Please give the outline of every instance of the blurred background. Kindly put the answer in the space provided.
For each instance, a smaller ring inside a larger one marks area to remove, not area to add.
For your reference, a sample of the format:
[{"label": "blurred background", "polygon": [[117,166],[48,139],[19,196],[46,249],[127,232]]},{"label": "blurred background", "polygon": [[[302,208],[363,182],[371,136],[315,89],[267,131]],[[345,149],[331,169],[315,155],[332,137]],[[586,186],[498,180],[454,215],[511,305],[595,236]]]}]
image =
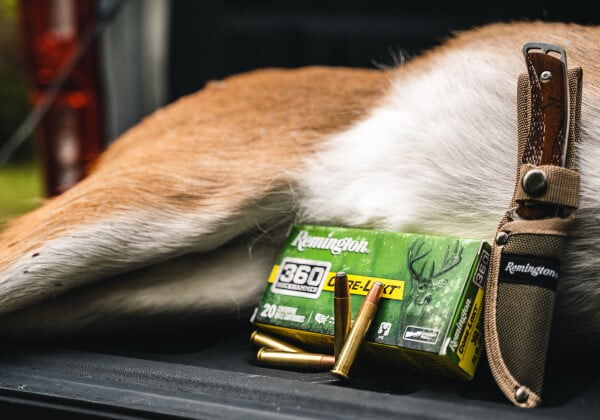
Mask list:
[{"label": "blurred background", "polygon": [[[394,65],[440,43],[454,31],[492,22],[533,19],[599,24],[600,18],[595,2],[578,3],[559,1],[531,2],[514,1],[494,2],[416,2],[372,0],[368,1],[170,0],[0,0],[0,225],[7,220],[38,205],[42,197],[57,194],[67,189],[85,175],[86,170],[103,148],[154,109],[201,88],[209,80],[261,67],[294,67],[313,64],[370,67]],[[26,130],[34,125],[32,121],[14,137],[16,131],[34,106],[49,108],[36,130],[30,136]],[[56,94],[52,101],[44,94],[50,90]],[[80,60],[69,62],[76,55]]]}]

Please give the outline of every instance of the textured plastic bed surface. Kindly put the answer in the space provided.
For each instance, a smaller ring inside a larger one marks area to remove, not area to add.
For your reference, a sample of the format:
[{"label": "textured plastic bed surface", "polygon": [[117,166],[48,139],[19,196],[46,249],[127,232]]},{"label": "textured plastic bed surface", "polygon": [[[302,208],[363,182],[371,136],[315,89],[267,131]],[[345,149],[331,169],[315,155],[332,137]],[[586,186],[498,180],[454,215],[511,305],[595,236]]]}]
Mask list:
[{"label": "textured plastic bed surface", "polygon": [[[163,416],[213,418],[217,417],[232,418],[309,417],[322,418],[361,417],[484,418],[600,418],[600,380],[596,372],[577,366],[569,375],[557,368],[549,370],[546,391],[546,406],[527,411],[509,406],[497,390],[487,370],[481,367],[473,382],[464,383],[449,379],[421,376],[376,365],[360,365],[351,384],[345,385],[335,380],[327,373],[300,373],[259,367],[254,360],[256,351],[247,342],[248,330],[222,332],[218,337],[196,333],[185,336],[148,336],[131,339],[107,339],[94,341],[45,344],[27,343],[4,343],[0,351],[0,410],[11,413],[54,414],[63,418],[101,415],[124,418]],[[560,361],[555,359],[552,365],[561,365]]]}]

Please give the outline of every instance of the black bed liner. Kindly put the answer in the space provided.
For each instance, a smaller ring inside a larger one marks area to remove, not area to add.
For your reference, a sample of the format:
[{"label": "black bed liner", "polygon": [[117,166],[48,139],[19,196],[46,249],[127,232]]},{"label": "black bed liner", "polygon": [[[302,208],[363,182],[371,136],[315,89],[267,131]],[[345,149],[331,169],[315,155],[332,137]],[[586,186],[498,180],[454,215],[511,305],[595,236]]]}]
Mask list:
[{"label": "black bed liner", "polygon": [[584,368],[574,360],[554,365],[571,365],[574,371],[568,374],[558,369],[549,369],[546,390],[546,406],[533,410],[516,409],[509,405],[497,389],[483,362],[473,382],[465,383],[450,379],[417,375],[376,365],[359,366],[350,385],[341,384],[326,373],[300,373],[259,367],[254,360],[256,351],[248,343],[249,330],[239,329],[208,338],[207,333],[191,333],[186,336],[147,336],[134,339],[114,339],[46,344],[24,343],[4,343],[0,351],[0,408],[4,413],[54,414],[61,418],[92,416],[108,416],[126,418],[167,416],[213,418],[261,418],[310,417],[323,418],[360,417],[485,418],[600,418],[600,379],[595,371]]}]

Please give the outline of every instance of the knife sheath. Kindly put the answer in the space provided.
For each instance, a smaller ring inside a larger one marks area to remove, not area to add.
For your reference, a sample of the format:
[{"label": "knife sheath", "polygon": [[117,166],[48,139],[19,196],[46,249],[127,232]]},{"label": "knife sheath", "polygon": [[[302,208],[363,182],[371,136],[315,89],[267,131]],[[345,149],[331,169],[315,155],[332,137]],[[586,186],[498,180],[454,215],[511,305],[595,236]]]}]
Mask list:
[{"label": "knife sheath", "polygon": [[[523,407],[535,407],[541,403],[541,399],[548,341],[554,309],[555,295],[559,277],[560,259],[565,239],[574,219],[579,202],[579,177],[576,152],[580,134],[579,130],[582,80],[582,69],[569,69],[564,79],[568,84],[566,124],[548,120],[553,114],[546,112],[548,104],[540,99],[541,75],[532,69],[530,60],[526,53],[526,60],[529,72],[519,76],[517,94],[518,138],[517,170],[515,187],[509,210],[500,222],[492,252],[492,260],[486,286],[484,325],[486,350],[491,371],[499,387],[513,404]],[[533,195],[523,185],[524,179],[531,170],[541,171],[545,177],[544,188],[538,188]],[[547,136],[553,132],[557,137],[552,139]]]}]

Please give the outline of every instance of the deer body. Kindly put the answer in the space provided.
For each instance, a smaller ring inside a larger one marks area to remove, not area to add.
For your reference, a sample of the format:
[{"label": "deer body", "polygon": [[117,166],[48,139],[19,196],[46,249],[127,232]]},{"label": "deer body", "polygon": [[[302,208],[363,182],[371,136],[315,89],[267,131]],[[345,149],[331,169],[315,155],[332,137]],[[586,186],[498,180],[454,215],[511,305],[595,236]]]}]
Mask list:
[{"label": "deer body", "polygon": [[[239,257],[246,244],[226,245],[239,235],[289,224],[292,220],[490,239],[510,199],[514,183],[516,144],[516,79],[524,69],[520,47],[527,41],[543,41],[562,45],[568,52],[571,65],[583,67],[584,75],[580,169],[582,173],[582,205],[564,257],[558,302],[558,328],[585,344],[600,342],[600,166],[600,28],[571,25],[533,23],[496,25],[465,33],[392,72],[317,68],[294,70],[267,70],[226,79],[157,112],[122,137],[104,155],[91,175],[71,190],[15,221],[0,236],[0,334],[34,336],[79,332],[85,329],[126,329],[154,319],[176,318],[204,311],[185,297],[193,296],[215,314],[237,301],[238,316],[251,308],[268,272],[269,260],[277,250],[278,233],[274,243],[258,242],[259,260]],[[153,274],[178,260],[199,267],[190,282]],[[230,278],[244,279],[246,286],[225,287]],[[133,314],[138,318],[130,324],[122,320]],[[121,274],[154,263],[154,267]]]}]

